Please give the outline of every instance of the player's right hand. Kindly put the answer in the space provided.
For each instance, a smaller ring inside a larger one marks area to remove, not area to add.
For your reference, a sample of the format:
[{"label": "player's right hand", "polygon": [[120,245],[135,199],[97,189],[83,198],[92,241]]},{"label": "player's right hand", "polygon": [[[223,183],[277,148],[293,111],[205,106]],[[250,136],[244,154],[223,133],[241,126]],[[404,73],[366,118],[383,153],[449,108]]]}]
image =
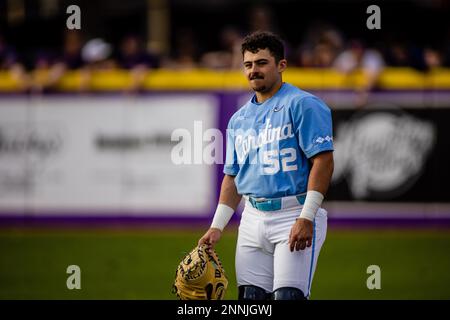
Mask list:
[{"label": "player's right hand", "polygon": [[313,222],[304,218],[298,218],[292,228],[290,233],[289,240],[289,247],[291,252],[295,251],[303,250],[308,247],[311,247],[312,243],[313,233]]},{"label": "player's right hand", "polygon": [[212,248],[214,248],[214,245],[220,240],[222,232],[220,229],[216,228],[210,228],[200,239],[198,242],[198,245],[206,244],[210,246]]}]

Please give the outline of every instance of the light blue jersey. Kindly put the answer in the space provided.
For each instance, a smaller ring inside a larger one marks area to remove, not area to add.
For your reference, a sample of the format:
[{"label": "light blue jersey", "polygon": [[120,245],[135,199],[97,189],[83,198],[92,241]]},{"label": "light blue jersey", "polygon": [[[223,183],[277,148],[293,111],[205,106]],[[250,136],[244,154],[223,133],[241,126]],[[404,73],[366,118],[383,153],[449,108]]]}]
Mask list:
[{"label": "light blue jersey", "polygon": [[324,102],[315,96],[287,83],[283,83],[278,92],[269,99],[262,103],[256,103],[256,95],[234,114],[229,121],[227,133],[226,162],[224,168],[224,173],[235,177],[235,183],[239,194],[257,197],[275,198],[299,194],[307,191],[307,184],[310,168],[310,164],[308,159],[321,152],[333,150],[331,111]]}]

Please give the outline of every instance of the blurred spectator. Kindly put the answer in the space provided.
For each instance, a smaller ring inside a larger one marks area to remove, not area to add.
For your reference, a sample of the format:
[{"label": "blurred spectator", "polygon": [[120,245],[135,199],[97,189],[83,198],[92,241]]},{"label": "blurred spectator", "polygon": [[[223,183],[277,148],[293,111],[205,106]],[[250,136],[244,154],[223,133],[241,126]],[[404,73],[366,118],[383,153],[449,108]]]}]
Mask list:
[{"label": "blurred spectator", "polygon": [[249,16],[249,32],[262,31],[269,31],[274,32],[279,34],[279,33],[274,24],[274,18],[273,20],[272,10],[268,7],[264,5],[255,5],[250,9]]},{"label": "blurred spectator", "polygon": [[242,65],[242,55],[240,49],[243,37],[237,28],[230,26],[223,29],[220,34],[221,50],[209,52],[205,53],[202,57],[200,63],[202,67],[213,69],[239,69]]},{"label": "blurred spectator", "polygon": [[403,43],[399,42],[393,42],[392,44],[388,45],[385,49],[384,55],[386,59],[386,63],[391,66],[398,67],[404,67],[412,65],[412,58],[408,49]]},{"label": "blurred spectator", "polygon": [[115,62],[111,59],[112,47],[111,45],[100,38],[95,38],[88,41],[83,47],[81,53],[83,61],[86,67],[92,70],[97,70],[110,69],[116,66]]},{"label": "blurred spectator", "polygon": [[296,66],[306,68],[310,68],[314,67],[315,63],[314,58],[314,46],[310,44],[301,44],[297,50],[296,55],[293,59],[291,59],[292,63]]},{"label": "blurred spectator", "polygon": [[438,50],[434,48],[428,47],[427,46],[424,50],[423,57],[425,66],[427,70],[434,70],[432,69],[443,67],[444,62],[444,58],[442,53]]},{"label": "blurred spectator", "polygon": [[338,55],[334,63],[334,67],[341,71],[345,73],[349,73],[359,68],[371,74],[377,74],[382,70],[384,66],[384,62],[382,57],[380,53],[373,49],[365,49],[361,42],[356,40],[352,40],[350,44],[349,48]]},{"label": "blurred spectator", "polygon": [[144,48],[142,42],[137,35],[127,35],[122,41],[120,46],[120,50],[117,56],[117,63],[120,68],[128,69],[132,69],[139,66],[149,68],[158,68],[158,59],[155,55],[147,53]]},{"label": "blurred spectator", "polygon": [[173,50],[173,55],[168,57],[164,58],[161,64],[161,67],[170,69],[183,70],[188,70],[193,69],[197,67],[197,59],[198,49],[196,45],[196,39],[193,30],[188,28],[178,30],[175,41],[175,50]]},{"label": "blurred spectator", "polygon": [[[82,38],[80,32],[76,30],[67,30],[64,35],[63,46],[62,51],[59,57],[53,58],[47,53],[42,53],[38,54],[35,64],[35,70],[33,78],[33,92],[37,93],[45,91],[52,90],[66,73],[69,70],[78,70],[82,68],[84,64],[81,54],[82,42]],[[82,85],[80,82],[80,88]]]},{"label": "blurred spectator", "polygon": [[81,54],[83,60],[84,66],[81,71],[80,88],[81,91],[85,91],[89,89],[92,77],[92,72],[102,70],[111,70],[116,68],[116,63],[112,57],[112,46],[103,39],[101,38],[95,38],[90,40],[82,47]]},{"label": "blurred spectator", "polygon": [[331,67],[336,56],[336,52],[330,44],[326,42],[321,42],[313,46],[309,45],[305,45],[299,49],[297,58],[294,58],[294,63],[299,66],[309,68],[326,68]]},{"label": "blurred spectator", "polygon": [[331,67],[334,60],[336,56],[336,53],[332,46],[327,42],[322,42],[318,44],[317,44],[314,51],[315,61],[315,67],[322,68],[326,68]]},{"label": "blurred spectator", "polygon": [[83,42],[81,33],[76,30],[72,30],[65,33],[62,56],[58,62],[63,64],[65,68],[71,70],[75,70],[83,67],[84,63],[81,54],[81,50],[83,46]]},{"label": "blurred spectator", "polygon": [[26,72],[24,67],[19,61],[17,53],[14,48],[7,44],[2,34],[0,34],[0,71],[8,71],[13,79],[19,86],[19,90],[25,91],[29,88],[30,84],[30,79]]},{"label": "blurred spectator", "polygon": [[98,70],[111,69],[115,67],[114,61],[110,58],[112,51],[112,46],[102,39],[98,38],[90,40],[83,47],[80,35],[75,31],[70,31],[65,34],[63,51],[61,57],[56,58],[46,51],[39,51],[36,57],[32,74],[32,93],[43,93],[53,90],[67,70],[80,70],[79,87],[79,91],[87,91],[90,83],[93,70]]},{"label": "blurred spectator", "polygon": [[128,35],[122,40],[117,58],[117,62],[119,67],[130,71],[132,79],[130,86],[124,90],[131,93],[141,89],[148,71],[150,69],[158,67],[158,61],[157,57],[146,52],[138,36],[132,35]]},{"label": "blurred spectator", "polygon": [[7,70],[11,69],[14,65],[18,63],[17,53],[16,52],[11,46],[7,44],[3,36],[0,33],[0,69],[3,70]]},{"label": "blurred spectator", "polygon": [[336,57],[342,49],[343,45],[342,37],[338,30],[328,25],[320,23],[315,23],[306,33],[305,39],[297,51],[296,55],[293,59],[295,65],[303,67],[314,68],[328,68],[332,66]]},{"label": "blurred spectator", "polygon": [[35,94],[41,93],[45,93],[51,90],[56,82],[57,81],[57,77],[53,75],[52,66],[55,60],[54,56],[49,52],[45,50],[40,50],[36,53],[34,61],[33,70],[30,74],[31,76],[31,92]]},{"label": "blurred spectator", "polygon": [[385,65],[384,60],[380,53],[374,49],[365,49],[361,41],[353,40],[350,43],[349,48],[341,53],[336,59],[334,63],[334,67],[341,72],[348,74],[360,70],[364,73],[365,79],[365,84],[359,89],[356,104],[358,107],[362,107],[367,103],[369,92],[373,90],[377,83],[379,77]]}]

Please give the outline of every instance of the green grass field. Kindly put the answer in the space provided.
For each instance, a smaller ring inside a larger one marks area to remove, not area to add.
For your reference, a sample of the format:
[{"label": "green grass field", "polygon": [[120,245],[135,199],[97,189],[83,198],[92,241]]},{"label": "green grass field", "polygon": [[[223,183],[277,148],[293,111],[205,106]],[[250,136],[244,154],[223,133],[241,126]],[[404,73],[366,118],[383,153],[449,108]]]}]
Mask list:
[{"label": "green grass field", "polygon": [[[192,248],[204,230],[104,230],[40,230],[0,229],[0,299],[176,299],[171,290],[176,267],[184,254]],[[329,229],[326,241],[322,249],[312,287],[312,299],[450,299],[450,230],[347,230]],[[236,299],[237,295],[234,268],[234,251],[237,231],[233,229],[226,232],[217,248],[230,282],[226,299]],[[81,290],[68,290],[66,286],[66,267],[73,264],[81,267]],[[381,290],[368,290],[366,286],[367,267],[373,264],[381,267]]]}]

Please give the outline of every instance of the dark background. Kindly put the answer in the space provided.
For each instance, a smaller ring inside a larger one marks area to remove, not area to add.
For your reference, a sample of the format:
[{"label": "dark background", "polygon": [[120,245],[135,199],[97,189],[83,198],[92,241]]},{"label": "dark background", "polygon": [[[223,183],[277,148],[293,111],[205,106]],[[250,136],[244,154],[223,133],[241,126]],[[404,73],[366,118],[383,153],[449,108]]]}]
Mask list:
[{"label": "dark background", "polygon": [[[175,55],[177,39],[186,33],[195,42],[198,56],[208,51],[220,49],[219,33],[224,27],[231,26],[238,28],[243,35],[252,30],[250,18],[255,7],[265,7],[270,13],[272,24],[272,30],[277,32],[286,40],[288,48],[294,49],[303,41],[308,31],[331,25],[344,35],[345,40],[362,39],[366,45],[382,50],[393,43],[403,43],[418,51],[425,46],[431,46],[448,53],[450,40],[450,1],[437,0],[425,1],[359,1],[355,0],[331,1],[318,0],[314,1],[274,0],[253,1],[247,0],[188,0],[166,0],[166,4],[170,18],[170,48],[166,55]],[[24,61],[29,65],[37,51],[42,50],[58,51],[61,46],[67,17],[66,8],[72,4],[80,5],[82,17],[82,32],[86,38],[101,37],[117,46],[122,37],[130,33],[139,34],[144,40],[148,37],[146,26],[147,0],[130,0],[126,1],[112,0],[60,0],[57,7],[51,14],[43,16],[40,1],[24,0],[25,17],[12,24],[8,23],[7,14],[7,0],[1,0],[0,5],[0,34],[4,35],[7,41],[16,47]],[[381,9],[381,30],[370,30],[366,29],[367,6],[377,4]]]}]

